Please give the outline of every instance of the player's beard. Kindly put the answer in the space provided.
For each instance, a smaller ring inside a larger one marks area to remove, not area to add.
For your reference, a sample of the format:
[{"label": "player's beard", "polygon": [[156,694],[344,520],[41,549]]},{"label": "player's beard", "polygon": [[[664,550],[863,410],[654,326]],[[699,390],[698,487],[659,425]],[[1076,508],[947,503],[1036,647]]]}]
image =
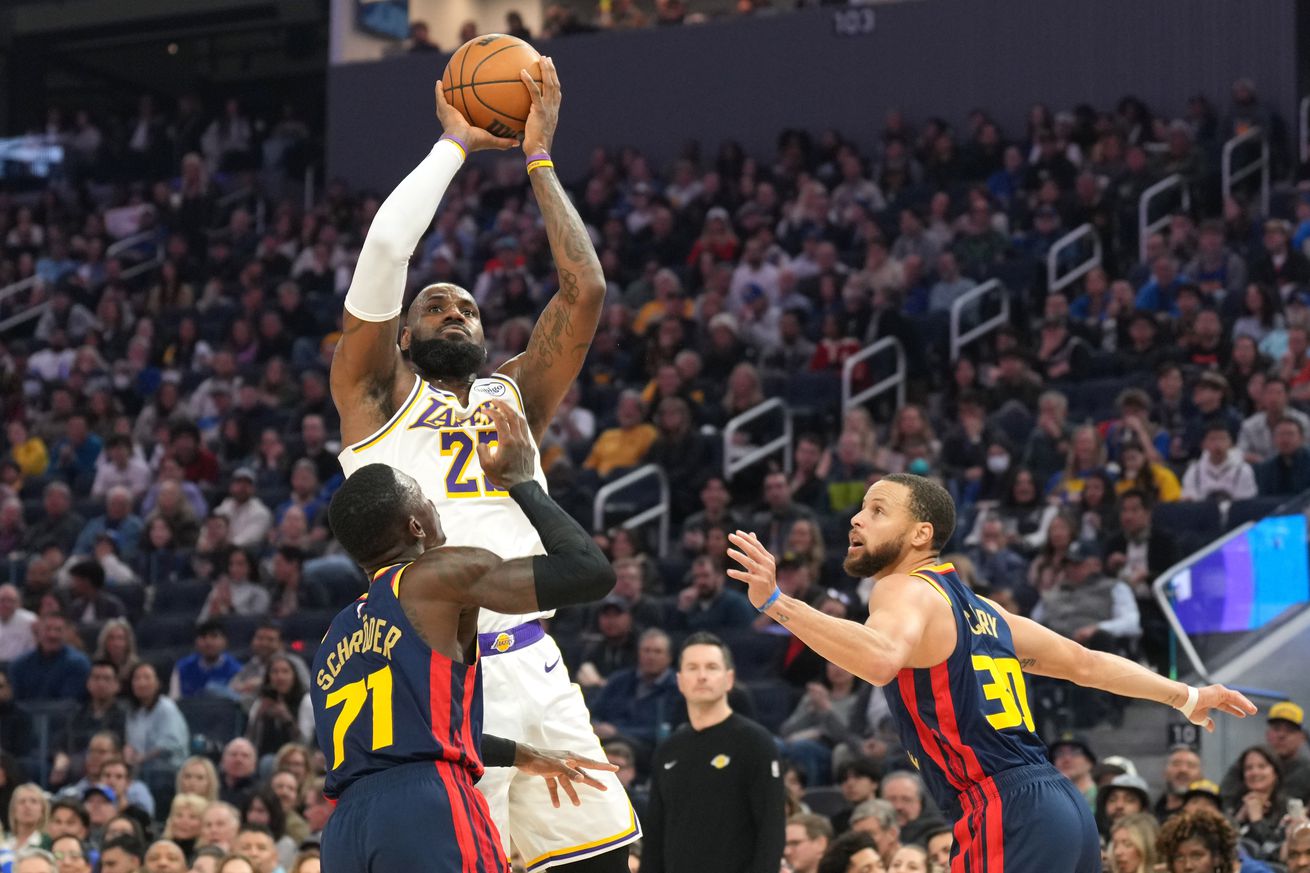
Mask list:
[{"label": "player's beard", "polygon": [[485,348],[470,341],[447,340],[438,337],[424,339],[412,338],[409,350],[410,360],[420,375],[429,379],[464,379],[478,372],[488,359]]},{"label": "player's beard", "polygon": [[866,546],[862,552],[847,557],[843,564],[844,571],[852,577],[861,578],[873,577],[900,559],[905,543],[905,533],[895,540],[885,542],[871,550]]}]

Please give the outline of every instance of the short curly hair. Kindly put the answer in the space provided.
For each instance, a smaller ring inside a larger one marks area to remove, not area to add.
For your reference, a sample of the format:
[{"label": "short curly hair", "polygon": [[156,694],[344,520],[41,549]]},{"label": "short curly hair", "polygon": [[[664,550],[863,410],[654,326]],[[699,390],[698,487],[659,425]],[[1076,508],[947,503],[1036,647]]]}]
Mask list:
[{"label": "short curly hair", "polygon": [[1162,861],[1172,866],[1177,852],[1182,843],[1195,839],[1205,845],[1214,858],[1216,869],[1229,869],[1237,862],[1237,831],[1223,814],[1207,808],[1199,807],[1177,814],[1166,822],[1158,836],[1157,845]]}]

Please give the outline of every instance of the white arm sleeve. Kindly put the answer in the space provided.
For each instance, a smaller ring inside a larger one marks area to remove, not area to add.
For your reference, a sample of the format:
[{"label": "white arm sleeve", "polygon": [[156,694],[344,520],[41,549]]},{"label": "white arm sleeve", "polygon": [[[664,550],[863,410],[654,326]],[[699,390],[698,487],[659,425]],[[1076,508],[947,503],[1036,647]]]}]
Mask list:
[{"label": "white arm sleeve", "polygon": [[401,313],[409,259],[432,218],[449,184],[465,160],[463,150],[455,143],[444,139],[438,141],[429,154],[392,192],[379,207],[363,244],[344,305],[347,312],[363,321],[386,322]]}]

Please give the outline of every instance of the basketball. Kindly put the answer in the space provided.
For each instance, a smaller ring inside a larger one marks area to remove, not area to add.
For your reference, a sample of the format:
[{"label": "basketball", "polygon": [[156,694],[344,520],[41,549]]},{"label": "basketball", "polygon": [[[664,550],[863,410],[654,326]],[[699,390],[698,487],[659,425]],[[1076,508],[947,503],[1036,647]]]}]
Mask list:
[{"label": "basketball", "polygon": [[540,55],[524,40],[504,34],[488,34],[473,38],[455,51],[447,65],[442,78],[445,99],[463,115],[473,126],[485,129],[496,136],[515,137],[523,133],[531,105],[531,94],[520,77],[520,71],[526,69],[537,83],[541,84]]}]

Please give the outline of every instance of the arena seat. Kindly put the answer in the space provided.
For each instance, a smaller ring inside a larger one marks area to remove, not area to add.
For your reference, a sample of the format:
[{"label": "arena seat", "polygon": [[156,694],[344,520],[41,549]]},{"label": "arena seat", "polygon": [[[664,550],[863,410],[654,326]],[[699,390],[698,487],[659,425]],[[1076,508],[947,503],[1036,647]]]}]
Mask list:
[{"label": "arena seat", "polygon": [[1010,440],[1012,445],[1021,447],[1025,445],[1035,426],[1035,418],[1020,403],[1008,403],[995,413],[988,417],[989,422],[1003,433]]},{"label": "arena seat", "polygon": [[132,620],[138,620],[145,610],[146,590],[144,586],[135,582],[127,585],[113,584],[107,584],[105,589],[107,593],[114,595],[122,602],[127,612],[127,617]]},{"label": "arena seat", "polygon": [[1224,529],[1230,531],[1250,521],[1256,521],[1275,512],[1282,503],[1286,502],[1287,498],[1283,497],[1257,497],[1246,500],[1234,501],[1230,506],[1225,521]]},{"label": "arena seat", "polygon": [[138,648],[142,650],[194,644],[196,617],[195,612],[181,613],[161,613],[145,615],[136,626]]},{"label": "arena seat", "polygon": [[834,786],[809,788],[804,792],[803,800],[813,813],[830,818],[850,808],[850,804],[846,801],[839,788]]},{"label": "arena seat", "polygon": [[1157,504],[1152,513],[1152,525],[1175,533],[1184,554],[1189,554],[1202,548],[1222,533],[1222,525],[1219,504],[1211,502],[1178,502]]},{"label": "arena seat", "polygon": [[226,617],[221,620],[228,639],[228,646],[231,651],[247,649],[258,625],[267,617],[262,615],[250,616],[233,616]]},{"label": "arena seat", "polygon": [[1112,417],[1115,413],[1115,402],[1120,394],[1134,384],[1131,380],[1118,377],[1091,379],[1074,383],[1065,383],[1053,384],[1049,387],[1060,389],[1069,399],[1069,420],[1080,421],[1089,418],[1099,421]]},{"label": "arena seat", "polygon": [[747,682],[778,674],[791,636],[763,633],[752,628],[721,630],[719,635],[733,653],[736,673],[739,678]]},{"label": "arena seat", "polygon": [[246,724],[246,716],[239,701],[211,694],[177,700],[178,707],[185,719],[192,736],[192,749],[203,747],[207,752],[215,747],[219,749],[231,739],[243,735]]},{"label": "arena seat", "polygon": [[775,734],[794,708],[799,697],[799,691],[781,680],[758,680],[744,683],[752,698],[755,708],[755,720]]},{"label": "arena seat", "polygon": [[287,640],[301,640],[312,639],[316,641],[321,640],[338,611],[337,609],[317,609],[315,610],[300,610],[283,620],[283,637]]},{"label": "arena seat", "polygon": [[825,426],[824,417],[835,417],[841,406],[841,378],[835,373],[822,372],[818,373],[803,372],[792,375],[788,380],[784,396],[795,420],[794,430],[798,433]]},{"label": "arena seat", "polygon": [[153,604],[153,609],[162,612],[191,612],[198,615],[211,589],[210,583],[199,579],[187,579],[156,586]]},{"label": "arena seat", "polygon": [[51,746],[55,738],[65,731],[78,706],[77,702],[69,700],[46,700],[42,701],[25,701],[18,704],[19,708],[31,717],[34,742],[32,753],[21,761],[27,769],[29,776],[46,785],[48,770],[53,751]]},{"label": "arena seat", "polygon": [[194,652],[194,645],[175,645],[150,648],[139,652],[140,659],[154,666],[162,683],[167,684],[177,661]]},{"label": "arena seat", "polygon": [[330,555],[305,562],[303,570],[303,580],[306,586],[322,591],[328,598],[328,602],[338,607],[342,607],[358,597],[367,589],[368,581],[363,572],[348,557],[341,555]]}]

